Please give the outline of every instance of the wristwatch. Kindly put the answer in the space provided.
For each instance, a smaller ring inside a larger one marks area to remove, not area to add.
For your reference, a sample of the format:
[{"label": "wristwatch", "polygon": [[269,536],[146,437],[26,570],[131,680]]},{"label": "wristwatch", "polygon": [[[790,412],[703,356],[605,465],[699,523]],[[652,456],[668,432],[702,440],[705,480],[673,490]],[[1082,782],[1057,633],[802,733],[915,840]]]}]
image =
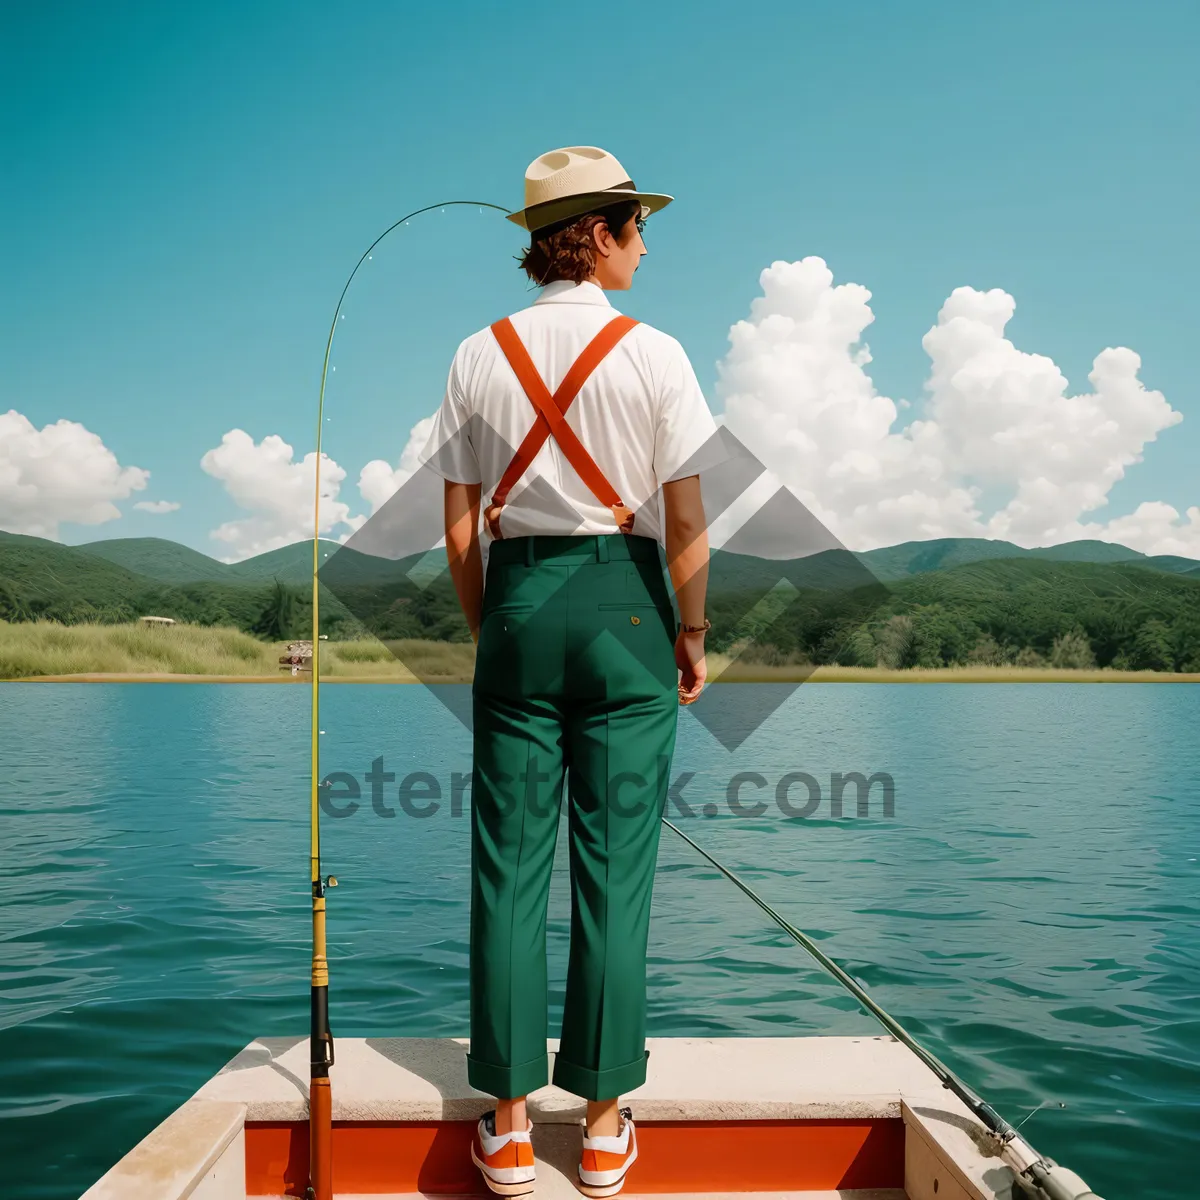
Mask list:
[{"label": "wristwatch", "polygon": [[709,631],[711,628],[711,620],[706,618],[702,625],[695,625],[681,624],[679,628],[681,633],[700,633]]}]

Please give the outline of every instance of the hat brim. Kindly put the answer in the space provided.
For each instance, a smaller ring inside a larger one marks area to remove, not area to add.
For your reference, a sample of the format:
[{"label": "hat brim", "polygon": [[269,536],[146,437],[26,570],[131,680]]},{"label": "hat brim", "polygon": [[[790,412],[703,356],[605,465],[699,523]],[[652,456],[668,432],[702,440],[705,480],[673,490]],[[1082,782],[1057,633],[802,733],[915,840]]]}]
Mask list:
[{"label": "hat brim", "polygon": [[579,217],[623,201],[635,201],[641,204],[643,218],[660,210],[673,201],[673,197],[669,195],[614,188],[602,191],[569,196],[545,202],[508,214],[507,219],[531,233],[574,217]]}]

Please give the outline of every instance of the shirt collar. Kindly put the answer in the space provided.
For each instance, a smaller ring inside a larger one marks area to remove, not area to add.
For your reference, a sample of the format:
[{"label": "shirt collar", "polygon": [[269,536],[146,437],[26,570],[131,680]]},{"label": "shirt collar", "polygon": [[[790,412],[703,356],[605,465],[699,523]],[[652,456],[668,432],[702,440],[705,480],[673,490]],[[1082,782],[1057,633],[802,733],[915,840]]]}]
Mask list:
[{"label": "shirt collar", "polygon": [[577,284],[569,280],[556,280],[544,286],[534,304],[555,303],[568,303],[591,304],[612,307],[604,291],[596,284],[587,281]]}]

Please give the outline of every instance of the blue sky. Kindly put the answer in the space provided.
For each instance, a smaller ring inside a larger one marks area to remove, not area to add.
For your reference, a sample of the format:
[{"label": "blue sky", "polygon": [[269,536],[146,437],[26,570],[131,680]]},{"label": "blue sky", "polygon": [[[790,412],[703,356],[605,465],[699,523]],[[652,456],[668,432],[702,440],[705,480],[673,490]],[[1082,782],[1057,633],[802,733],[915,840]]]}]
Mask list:
[{"label": "blue sky", "polygon": [[[365,246],[404,211],[447,198],[518,205],[524,166],[542,150],[571,143],[600,144],[618,155],[640,185],[678,197],[647,229],[650,254],[623,308],[679,337],[715,407],[716,366],[771,261],[824,258],[837,281],[870,289],[870,377],[878,391],[921,411],[930,362],[921,342],[953,288],[1004,289],[1018,306],[1005,332],[1022,351],[1050,356],[1080,393],[1095,355],[1108,346],[1129,346],[1142,357],[1140,379],[1185,418],[1145,447],[1145,459],[1109,490],[1103,521],[1153,499],[1183,510],[1199,503],[1200,405],[1195,382],[1197,291],[1198,6],[1185,3],[791,3],[611,5],[568,20],[561,5],[291,3],[6,6],[0,30],[5,152],[1,411],[14,408],[38,428],[63,418],[84,424],[121,462],[151,471],[148,488],[118,502],[122,517],[99,525],[61,524],[63,541],[158,534],[219,554],[209,531],[240,514],[237,502],[198,462],[234,427],[311,450],[318,376],[327,328],[344,278]],[[334,358],[327,450],[349,473],[341,499],[362,510],[353,482],[367,459],[397,460],[413,423],[437,407],[450,357],[461,337],[530,299],[512,261],[521,235],[498,216],[469,210],[424,218],[385,243],[350,295]],[[166,517],[131,510],[143,499],[179,502]]]}]

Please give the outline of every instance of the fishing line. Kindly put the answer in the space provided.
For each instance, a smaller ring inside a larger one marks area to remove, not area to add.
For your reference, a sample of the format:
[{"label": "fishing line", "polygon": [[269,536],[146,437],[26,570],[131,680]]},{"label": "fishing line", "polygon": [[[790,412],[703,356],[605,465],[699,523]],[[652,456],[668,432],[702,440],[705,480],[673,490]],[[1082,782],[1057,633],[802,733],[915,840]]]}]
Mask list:
[{"label": "fishing line", "polygon": [[365,250],[349,275],[339,296],[329,331],[321,372],[316,429],[313,534],[312,609],[311,777],[311,837],[310,860],[312,880],[315,889],[320,883],[319,824],[319,704],[320,652],[318,578],[320,526],[320,489],[325,398],[332,349],[344,300],[358,271],[370,257],[373,251],[389,234],[415,217],[437,209],[465,206],[494,210],[506,214],[509,209],[487,202],[454,200],[425,206],[404,215],[383,231]]},{"label": "fishing line", "polygon": [[897,1021],[869,996],[862,986],[831,958],[807,935],[789,922],[745,882],[664,816],[661,821],[736,886],[855,997],[861,1005],[928,1067],[944,1086],[962,1100],[1000,1142],[1001,1155],[1016,1172],[1038,1186],[1050,1200],[1080,1200],[1080,1196],[1093,1196],[1091,1192],[1081,1193],[1065,1184],[1052,1173],[1058,1169],[1038,1154],[1000,1114],[914,1037]]},{"label": "fishing line", "polygon": [[467,205],[508,214],[508,209],[486,202],[457,200],[424,206],[400,218],[381,233],[362,254],[343,286],[331,323],[322,366],[316,426],[312,564],[310,784],[310,872],[312,903],[312,952],[311,977],[309,1117],[309,1182],[306,1193],[310,1200],[332,1200],[332,1103],[328,1070],[334,1063],[334,1043],[328,1019],[328,965],[326,949],[325,892],[338,884],[335,876],[321,876],[319,804],[320,792],[320,651],[319,596],[321,471],[325,397],[331,354],[343,303],[356,274],[382,240],[415,217],[431,211]]}]

